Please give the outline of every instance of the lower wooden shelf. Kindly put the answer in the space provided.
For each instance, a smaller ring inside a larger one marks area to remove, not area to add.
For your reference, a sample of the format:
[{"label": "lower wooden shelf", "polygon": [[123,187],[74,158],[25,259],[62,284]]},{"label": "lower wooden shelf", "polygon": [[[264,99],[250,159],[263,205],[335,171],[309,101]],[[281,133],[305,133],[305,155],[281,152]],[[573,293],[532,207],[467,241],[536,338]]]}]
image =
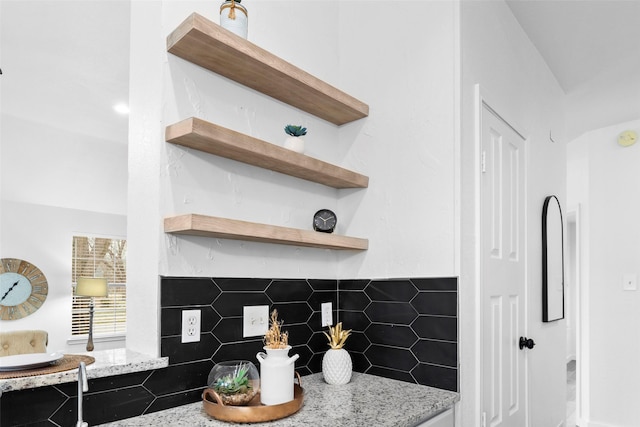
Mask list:
[{"label": "lower wooden shelf", "polygon": [[195,214],[184,214],[165,218],[164,223],[164,231],[171,234],[190,235],[280,244],[309,247],[343,250],[368,250],[368,239],[358,238],[318,232],[256,223],[224,218]]}]

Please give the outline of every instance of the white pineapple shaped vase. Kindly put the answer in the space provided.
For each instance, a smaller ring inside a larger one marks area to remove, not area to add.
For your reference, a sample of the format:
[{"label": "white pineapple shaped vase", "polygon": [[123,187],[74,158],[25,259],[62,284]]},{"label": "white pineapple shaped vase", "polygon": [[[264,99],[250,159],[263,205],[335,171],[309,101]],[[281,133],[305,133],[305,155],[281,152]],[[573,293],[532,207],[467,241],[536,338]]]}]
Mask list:
[{"label": "white pineapple shaped vase", "polygon": [[344,348],[333,349],[333,348],[326,351],[322,363],[322,370],[325,381],[329,384],[336,385],[348,384],[352,375],[352,362],[350,354]]}]

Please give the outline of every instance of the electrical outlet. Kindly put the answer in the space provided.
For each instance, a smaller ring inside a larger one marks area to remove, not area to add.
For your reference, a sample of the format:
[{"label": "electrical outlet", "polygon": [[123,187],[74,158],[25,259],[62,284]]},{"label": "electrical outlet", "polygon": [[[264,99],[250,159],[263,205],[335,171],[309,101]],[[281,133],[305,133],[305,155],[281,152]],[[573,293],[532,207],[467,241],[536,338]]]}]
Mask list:
[{"label": "electrical outlet", "polygon": [[201,318],[201,310],[182,310],[182,343],[195,342],[200,342]]},{"label": "electrical outlet", "polygon": [[267,332],[269,325],[269,306],[243,306],[243,337],[263,336]]},{"label": "electrical outlet", "polygon": [[332,304],[331,302],[321,303],[321,317],[322,327],[329,326],[333,325],[332,312]]}]

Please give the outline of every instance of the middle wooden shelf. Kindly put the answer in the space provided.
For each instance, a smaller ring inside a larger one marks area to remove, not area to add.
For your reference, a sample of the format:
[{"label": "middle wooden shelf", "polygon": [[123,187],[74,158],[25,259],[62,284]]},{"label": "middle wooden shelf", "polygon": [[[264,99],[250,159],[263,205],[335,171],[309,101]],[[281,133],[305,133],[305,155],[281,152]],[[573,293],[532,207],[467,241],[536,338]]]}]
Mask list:
[{"label": "middle wooden shelf", "polygon": [[366,176],[267,142],[217,125],[198,118],[192,117],[166,127],[165,138],[167,142],[192,148],[201,151],[260,167],[339,189],[344,188],[367,188],[370,179]]}]

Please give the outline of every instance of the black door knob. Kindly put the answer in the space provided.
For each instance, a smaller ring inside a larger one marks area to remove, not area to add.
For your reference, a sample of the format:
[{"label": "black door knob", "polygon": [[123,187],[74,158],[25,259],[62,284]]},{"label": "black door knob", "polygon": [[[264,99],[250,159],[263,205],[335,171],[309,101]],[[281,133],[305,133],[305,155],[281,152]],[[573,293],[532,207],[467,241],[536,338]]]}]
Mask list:
[{"label": "black door knob", "polygon": [[531,349],[535,346],[535,342],[531,339],[529,339],[525,337],[520,337],[519,342],[519,347],[521,350],[526,347],[526,348]]}]

